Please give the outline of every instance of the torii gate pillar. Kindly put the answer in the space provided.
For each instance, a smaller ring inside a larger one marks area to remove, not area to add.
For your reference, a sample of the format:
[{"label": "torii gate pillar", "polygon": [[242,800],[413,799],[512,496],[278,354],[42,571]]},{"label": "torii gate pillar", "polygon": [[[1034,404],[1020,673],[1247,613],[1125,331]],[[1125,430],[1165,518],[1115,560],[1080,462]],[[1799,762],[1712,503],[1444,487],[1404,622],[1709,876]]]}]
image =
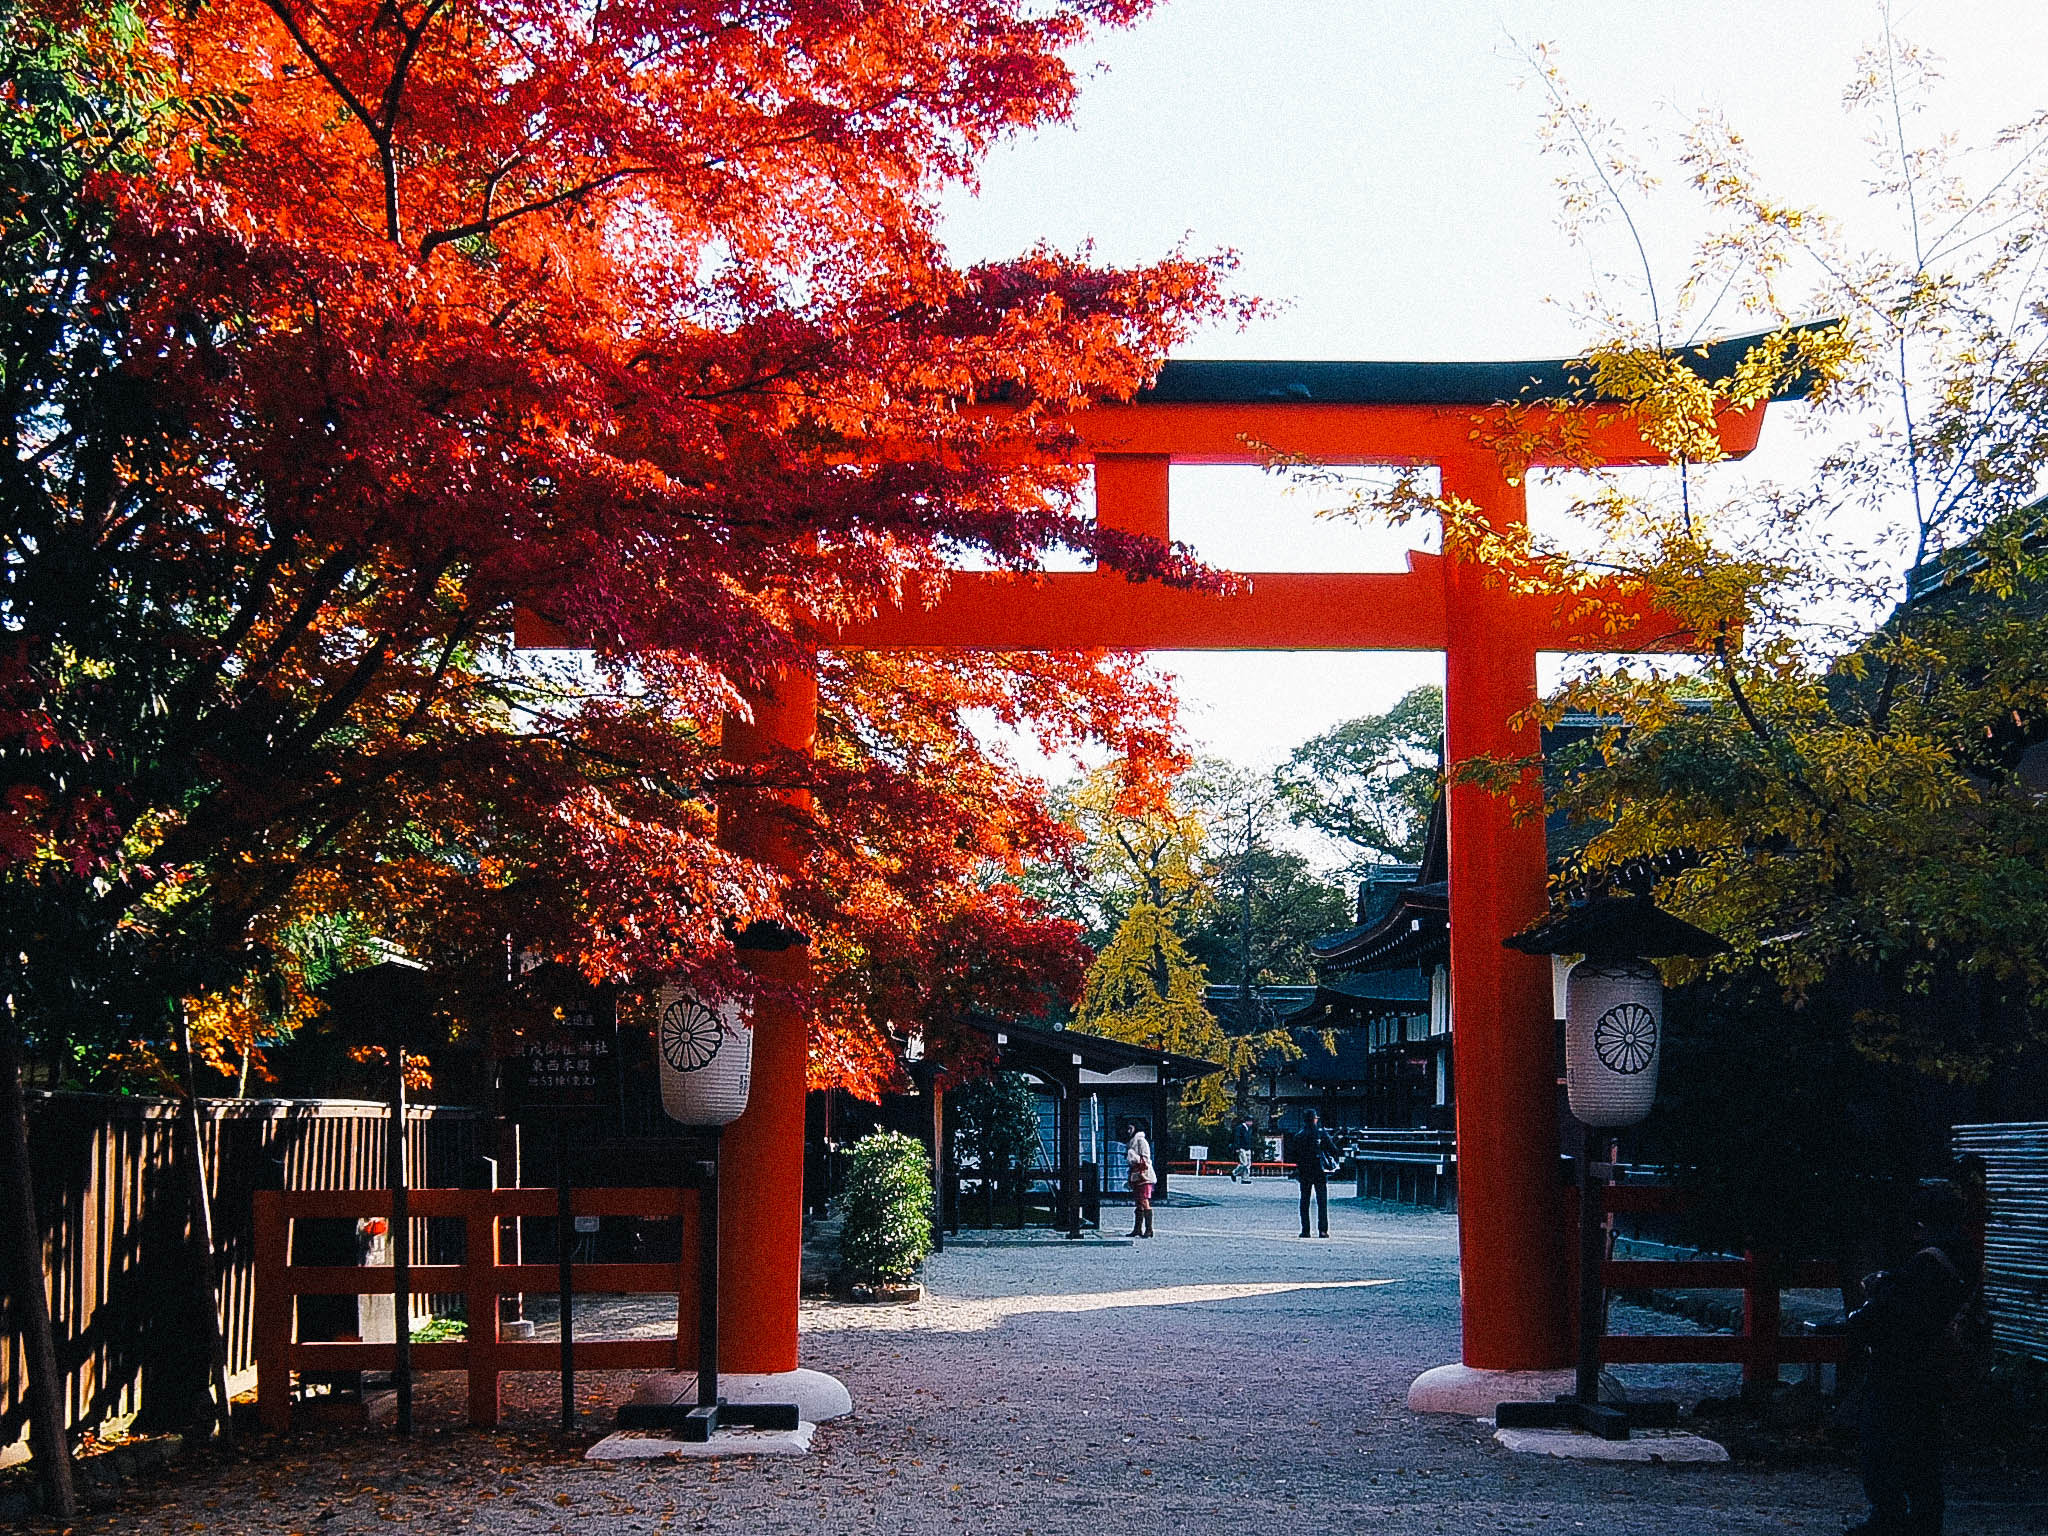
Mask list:
[{"label": "torii gate pillar", "polygon": [[[1540,959],[1505,949],[1499,941],[1539,918],[1546,909],[1546,850],[1539,783],[1512,797],[1453,779],[1448,789],[1450,977],[1458,1151],[1463,1359],[1466,1368],[1513,1371],[1560,1368],[1570,1361],[1551,990],[1548,966]],[[1448,548],[1442,567],[1454,638],[1446,650],[1446,758],[1451,769],[1482,755],[1511,759],[1535,756],[1532,736],[1510,726],[1537,704],[1536,641],[1524,611],[1485,589],[1486,568]],[[1526,522],[1525,488],[1505,478],[1496,455],[1445,460],[1441,467],[1443,495],[1472,503],[1498,529]]]},{"label": "torii gate pillar", "polygon": [[[782,1373],[797,1370],[804,1151],[804,1115],[810,1020],[785,998],[768,992],[754,1009],[752,1075],[747,1111],[725,1131],[721,1160],[719,1256],[720,1366],[725,1373]],[[736,765],[756,765],[792,754],[808,756],[816,741],[818,692],[815,672],[790,669],[769,686],[746,695],[752,719],[728,714],[722,728],[723,757]],[[800,806],[810,798],[803,789],[731,791],[721,805],[720,834],[725,845],[788,874],[797,870],[802,853],[776,811],[774,800]],[[800,987],[809,979],[809,951],[800,944],[781,949],[742,949],[742,959],[763,979]]]}]

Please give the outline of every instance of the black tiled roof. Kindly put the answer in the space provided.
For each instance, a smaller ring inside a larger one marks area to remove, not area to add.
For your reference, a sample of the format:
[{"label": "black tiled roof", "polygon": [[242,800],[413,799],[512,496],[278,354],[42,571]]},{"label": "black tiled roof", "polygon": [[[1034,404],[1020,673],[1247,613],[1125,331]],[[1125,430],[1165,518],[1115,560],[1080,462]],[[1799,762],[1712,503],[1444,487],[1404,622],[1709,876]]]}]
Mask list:
[{"label": "black tiled roof", "polygon": [[1041,1060],[1055,1063],[1063,1070],[1078,1055],[1082,1069],[1106,1073],[1137,1065],[1158,1066],[1166,1081],[1185,1081],[1224,1071],[1223,1065],[1203,1059],[1072,1030],[1046,1030],[1005,1021],[975,1018],[961,1021],[971,1028],[989,1035],[1005,1037],[999,1043],[1006,1064],[1032,1065]]}]

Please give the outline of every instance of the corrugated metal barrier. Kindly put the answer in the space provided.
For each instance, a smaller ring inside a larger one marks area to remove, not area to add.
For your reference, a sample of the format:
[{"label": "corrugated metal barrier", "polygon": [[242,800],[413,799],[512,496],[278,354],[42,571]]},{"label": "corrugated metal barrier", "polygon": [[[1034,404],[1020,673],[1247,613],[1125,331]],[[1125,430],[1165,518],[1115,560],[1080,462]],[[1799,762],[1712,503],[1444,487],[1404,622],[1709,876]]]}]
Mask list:
[{"label": "corrugated metal barrier", "polygon": [[1954,1153],[1982,1158],[1986,1169],[1988,1205],[1985,1233],[1984,1291],[1998,1349],[2048,1362],[2048,1122],[1957,1125],[1951,1134]]}]

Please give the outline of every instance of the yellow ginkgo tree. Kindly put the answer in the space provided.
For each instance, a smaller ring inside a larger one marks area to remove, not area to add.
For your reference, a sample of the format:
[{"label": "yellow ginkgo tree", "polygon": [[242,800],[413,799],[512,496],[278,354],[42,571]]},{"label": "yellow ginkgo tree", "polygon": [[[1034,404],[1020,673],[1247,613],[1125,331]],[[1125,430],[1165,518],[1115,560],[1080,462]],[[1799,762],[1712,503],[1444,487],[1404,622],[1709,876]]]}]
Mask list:
[{"label": "yellow ginkgo tree", "polygon": [[1188,1083],[1181,1092],[1178,1109],[1187,1124],[1218,1120],[1230,1107],[1230,1085],[1246,1078],[1270,1053],[1301,1054],[1287,1031],[1226,1032],[1205,1000],[1207,969],[1191,950],[1188,942],[1215,903],[1208,848],[1212,807],[1205,807],[1199,775],[1190,775],[1161,793],[1135,794],[1114,763],[1088,777],[1071,797],[1069,812],[1083,833],[1083,871],[1103,929],[1108,933],[1089,970],[1074,1025],[1091,1033],[1216,1062],[1224,1071]]}]

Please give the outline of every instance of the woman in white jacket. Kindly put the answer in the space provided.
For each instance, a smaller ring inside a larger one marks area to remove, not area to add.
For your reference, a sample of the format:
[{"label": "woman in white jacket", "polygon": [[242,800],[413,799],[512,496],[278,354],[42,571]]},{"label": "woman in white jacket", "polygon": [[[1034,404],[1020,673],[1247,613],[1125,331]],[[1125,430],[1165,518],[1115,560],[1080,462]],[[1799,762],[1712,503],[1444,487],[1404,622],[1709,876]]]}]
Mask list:
[{"label": "woman in white jacket", "polygon": [[1147,1238],[1153,1237],[1151,1196],[1156,1176],[1149,1140],[1141,1122],[1128,1120],[1125,1124],[1126,1137],[1127,1183],[1135,1198],[1134,1226],[1129,1236]]}]

